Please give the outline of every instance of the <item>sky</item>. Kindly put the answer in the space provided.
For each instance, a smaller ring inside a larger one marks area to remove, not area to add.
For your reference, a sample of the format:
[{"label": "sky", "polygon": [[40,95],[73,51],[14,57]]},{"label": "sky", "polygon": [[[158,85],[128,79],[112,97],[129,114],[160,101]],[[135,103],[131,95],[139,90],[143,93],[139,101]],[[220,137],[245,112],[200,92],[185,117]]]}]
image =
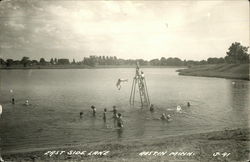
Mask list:
[{"label": "sky", "polygon": [[176,57],[188,60],[199,60],[206,59],[210,57],[224,57],[230,45],[234,42],[239,42],[245,46],[249,46],[249,2],[246,0],[231,0],[221,1],[217,0],[209,1],[204,0],[178,1],[169,0],[153,1],[103,1],[99,0],[93,1],[54,0],[50,1],[32,0],[4,0],[0,2],[0,57],[7,59],[7,58],[20,59],[24,56],[30,57],[30,59],[37,59],[44,58],[48,60],[51,58],[66,58],[80,60],[90,55],[104,56],[114,56],[125,59],[137,59],[141,58],[147,60],[164,57]]}]

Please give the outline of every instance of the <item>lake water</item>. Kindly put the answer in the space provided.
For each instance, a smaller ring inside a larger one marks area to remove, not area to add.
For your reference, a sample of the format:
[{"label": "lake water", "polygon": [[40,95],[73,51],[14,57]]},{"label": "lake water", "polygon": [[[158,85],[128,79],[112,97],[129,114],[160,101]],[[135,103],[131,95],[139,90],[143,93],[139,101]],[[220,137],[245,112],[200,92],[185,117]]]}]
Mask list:
[{"label": "lake water", "polygon": [[[129,106],[129,98],[132,85],[132,79],[135,74],[135,69],[131,68],[116,68],[114,69],[82,69],[26,70],[1,70],[0,73],[1,80],[0,85],[0,103],[3,107],[3,113],[0,122],[0,135],[1,139],[0,144],[2,151],[10,151],[26,149],[39,148],[57,147],[98,142],[120,141],[134,139],[144,139],[203,132],[210,131],[235,128],[244,128],[249,126],[249,109],[250,105],[249,92],[249,81],[214,78],[183,76],[179,76],[174,68],[147,68],[143,69],[146,79],[151,102],[155,105],[156,111],[152,114],[146,109],[141,109],[138,101],[137,106],[133,107]],[[118,111],[122,113],[125,125],[123,131],[115,129],[111,111],[113,104],[117,106]],[[157,119],[163,113],[171,114],[173,120],[168,123],[164,123]],[[118,78],[129,79],[127,83],[123,83],[121,90],[118,90],[115,85]],[[108,117],[106,125],[102,121],[103,110],[105,106],[108,110]],[[97,111],[97,116],[93,119],[90,106],[95,104]],[[176,105],[182,105],[183,113],[176,113]],[[12,105],[10,101],[13,95],[16,100],[16,104]],[[22,105],[29,98],[30,106]],[[82,120],[79,117],[80,110],[84,112]],[[191,102],[191,107],[187,107],[187,102]],[[13,93],[9,93],[12,88]]]}]

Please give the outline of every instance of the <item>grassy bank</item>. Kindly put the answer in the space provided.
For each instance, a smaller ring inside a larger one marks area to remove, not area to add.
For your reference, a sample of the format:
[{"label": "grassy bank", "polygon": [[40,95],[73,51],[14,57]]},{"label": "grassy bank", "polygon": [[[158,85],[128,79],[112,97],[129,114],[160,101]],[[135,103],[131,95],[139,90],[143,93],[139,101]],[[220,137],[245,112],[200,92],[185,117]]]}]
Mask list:
[{"label": "grassy bank", "polygon": [[[86,144],[79,146],[69,146],[65,148],[58,148],[35,151],[27,151],[12,153],[2,153],[3,158],[7,161],[82,161],[137,161],[141,162],[160,161],[168,162],[173,161],[194,161],[192,162],[209,161],[213,162],[216,161],[226,161],[241,162],[248,160],[250,151],[249,146],[250,143],[249,138],[250,130],[247,128],[243,129],[225,130],[206,133],[160,138],[152,138],[148,140],[144,140],[118,141],[111,143],[104,143]],[[100,151],[107,150],[111,152],[104,156],[72,155],[68,155],[64,153],[60,155],[52,155],[51,157],[44,154],[49,150],[62,150],[67,152],[71,150],[76,150],[89,152],[98,150]],[[165,155],[161,155],[157,154],[153,155],[147,155],[139,156],[142,151],[165,152]],[[187,152],[191,153],[190,156],[177,154],[176,152],[182,153]]]},{"label": "grassy bank", "polygon": [[238,79],[249,80],[249,64],[217,64],[215,65],[199,65],[191,67],[187,69],[182,69],[178,70],[179,74],[180,75],[197,76],[212,77],[227,78],[234,79]]}]

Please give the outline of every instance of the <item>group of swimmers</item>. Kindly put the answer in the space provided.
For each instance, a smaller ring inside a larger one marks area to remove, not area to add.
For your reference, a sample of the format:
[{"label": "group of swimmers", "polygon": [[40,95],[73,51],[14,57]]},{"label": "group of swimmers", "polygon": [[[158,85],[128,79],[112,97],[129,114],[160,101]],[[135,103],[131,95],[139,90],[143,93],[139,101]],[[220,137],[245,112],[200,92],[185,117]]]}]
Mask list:
[{"label": "group of swimmers", "polygon": [[[169,114],[167,115],[164,113],[163,112],[160,118],[162,121],[170,121],[171,115]],[[152,114],[154,111],[154,106],[155,105],[151,104],[149,109]]]},{"label": "group of swimmers", "polygon": [[[117,113],[119,112],[117,111],[116,106],[113,106],[113,110],[110,112],[113,112],[113,117],[114,121],[117,126],[117,127],[122,128],[123,126],[123,122],[121,113]],[[103,116],[103,120],[105,124],[106,123],[107,117],[107,108],[104,108]],[[96,116],[96,109],[94,105],[91,106],[93,118],[94,117]],[[82,118],[83,114],[83,112],[80,112],[80,118]]]},{"label": "group of swimmers", "polygon": [[[25,106],[29,106],[30,104],[29,105],[29,100],[27,98],[24,103]],[[12,97],[11,102],[14,106],[15,103],[15,99],[16,98]]]},{"label": "group of swimmers", "polygon": [[[121,113],[118,113],[116,107],[117,106],[113,106],[113,111],[112,109],[114,122],[116,122],[118,127],[121,128],[123,127],[123,122]],[[167,115],[164,113],[163,112],[160,118],[163,121],[170,121],[171,119],[171,115],[169,114]],[[107,108],[104,108],[103,116],[103,120],[105,124],[107,119],[106,112],[107,114]],[[91,106],[93,117],[97,116],[96,115],[96,109],[94,105]],[[155,105],[151,104],[149,109],[152,114],[154,111],[154,106]],[[29,106],[30,104],[29,105],[29,101],[27,98],[24,104],[25,106]],[[176,110],[177,112],[181,112],[181,106],[177,106]],[[13,96],[11,101],[13,105],[14,103],[15,105],[15,100]],[[189,107],[191,106],[190,102],[187,102],[187,106]],[[80,112],[80,118],[82,118],[83,114],[83,112]],[[0,116],[2,113],[1,111]],[[2,107],[1,108],[2,110]]]},{"label": "group of swimmers", "polygon": [[[171,119],[171,115],[169,114],[167,115],[164,113],[163,112],[160,118],[160,120],[165,121],[170,121]],[[154,111],[154,106],[155,105],[151,104],[149,109],[152,114]],[[180,113],[181,113],[182,109],[181,106],[178,105],[176,109],[177,112]],[[190,102],[187,102],[187,106],[190,107],[191,106]]]}]

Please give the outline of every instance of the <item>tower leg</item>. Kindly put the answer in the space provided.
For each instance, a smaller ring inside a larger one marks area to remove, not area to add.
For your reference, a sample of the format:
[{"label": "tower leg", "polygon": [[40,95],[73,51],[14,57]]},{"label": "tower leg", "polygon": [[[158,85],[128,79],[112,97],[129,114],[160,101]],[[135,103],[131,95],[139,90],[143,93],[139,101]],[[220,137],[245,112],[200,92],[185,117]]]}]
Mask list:
[{"label": "tower leg", "polygon": [[136,89],[137,79],[135,79],[134,89],[133,96],[133,104],[134,106],[135,97],[135,93]]},{"label": "tower leg", "polygon": [[135,81],[135,77],[133,80],[131,92],[130,97],[130,101],[129,99],[130,103],[131,105],[132,103],[133,93],[135,86],[134,85]]},{"label": "tower leg", "polygon": [[144,78],[145,87],[147,99],[148,105],[150,105],[150,101],[147,88],[146,80]]}]

